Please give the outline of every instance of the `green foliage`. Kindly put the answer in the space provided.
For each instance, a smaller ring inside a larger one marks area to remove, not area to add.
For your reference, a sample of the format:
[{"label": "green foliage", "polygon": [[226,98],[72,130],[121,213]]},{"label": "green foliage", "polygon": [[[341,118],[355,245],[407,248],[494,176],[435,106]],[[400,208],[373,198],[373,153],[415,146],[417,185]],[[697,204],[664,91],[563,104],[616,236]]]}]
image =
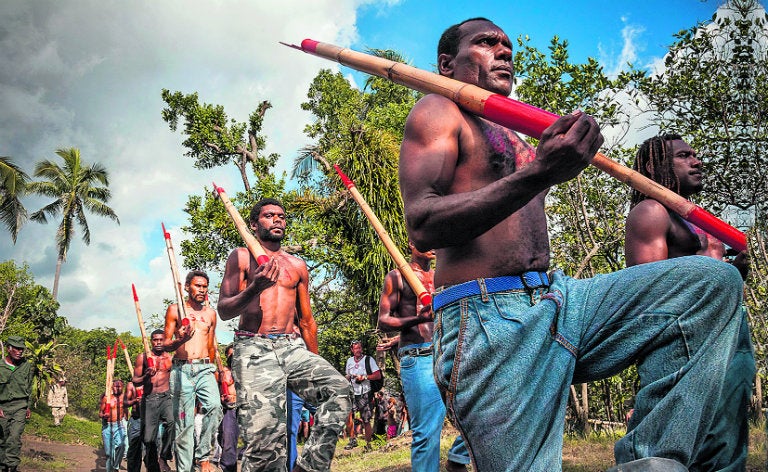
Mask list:
[{"label": "green foliage", "polygon": [[27,348],[25,351],[25,356],[33,367],[33,404],[36,405],[43,396],[47,394],[49,385],[62,373],[62,368],[54,360],[55,349],[61,346],[51,341],[46,343],[37,345],[27,342]]},{"label": "green foliage", "polygon": [[279,156],[272,154],[265,156],[260,154],[266,145],[266,139],[261,133],[264,115],[271,106],[270,101],[262,101],[255,111],[251,113],[247,122],[239,122],[228,117],[222,105],[215,105],[199,102],[197,93],[185,94],[162,89],[161,97],[167,106],[162,110],[161,115],[172,131],[176,131],[181,120],[184,124],[183,134],[187,137],[182,144],[187,150],[186,155],[193,158],[195,167],[205,169],[216,167],[231,162],[239,169],[245,190],[250,191],[250,183],[246,172],[249,168],[259,179],[267,176],[271,167],[276,163]]},{"label": "green foliage", "polygon": [[66,326],[66,318],[56,315],[59,305],[52,297],[49,291],[44,287],[35,283],[34,279],[27,265],[17,266],[13,260],[0,263],[0,310],[4,311],[0,318],[0,330],[4,338],[11,335],[19,335],[23,337],[34,345],[46,343],[53,340]]},{"label": "green foliage", "polygon": [[[355,183],[358,190],[379,219],[393,241],[404,251],[407,247],[402,205],[397,178],[397,161],[406,117],[418,97],[417,93],[378,77],[369,78],[363,91],[354,89],[341,74],[323,70],[314,79],[302,108],[313,113],[315,121],[305,129],[306,135],[318,139],[296,162],[293,175],[300,179],[305,193],[297,197],[297,203],[317,220],[326,231],[325,243],[329,245],[326,262],[337,266],[348,294],[350,289],[357,300],[356,311],[374,323],[383,277],[394,266],[389,255],[358,206],[344,191],[344,187],[330,165],[337,164]],[[397,60],[402,58],[390,51],[372,51],[378,55]]]},{"label": "green foliage", "polygon": [[765,125],[768,115],[768,15],[763,7],[755,0],[732,0],[719,8],[709,23],[701,24],[679,32],[665,59],[665,69],[638,82],[638,86],[645,95],[649,110],[655,113],[655,121],[661,129],[681,134],[702,157],[707,178],[705,188],[697,197],[703,206],[738,227],[749,227],[752,274],[747,282],[747,302],[759,373],[766,376],[768,346],[768,294],[765,290],[765,283],[768,278],[765,245],[768,221],[766,196],[768,192],[768,130]]},{"label": "green foliage", "polygon": [[[598,273],[614,271],[623,267],[623,236],[624,216],[628,200],[623,184],[593,168],[588,168],[578,177],[551,190],[546,204],[552,238],[553,264],[573,276],[592,276]],[[519,48],[514,56],[515,69],[522,79],[516,91],[522,101],[561,115],[579,109],[595,117],[602,126],[627,127],[629,117],[623,113],[616,94],[626,89],[631,77],[637,77],[637,72],[628,73],[613,79],[608,78],[596,60],[589,58],[582,65],[569,62],[568,42],[554,36],[546,54],[531,46],[528,38],[518,38]],[[622,163],[626,161],[629,151],[618,146],[611,156]]]},{"label": "green foliage", "polygon": [[19,198],[26,192],[26,185],[29,180],[29,176],[24,172],[6,156],[0,156],[0,221],[4,224],[11,235],[12,240],[15,245],[20,230],[27,218],[27,212]]},{"label": "green foliage", "polygon": [[765,9],[756,0],[733,0],[720,7],[709,24],[701,24],[679,32],[665,59],[665,69],[638,83],[661,129],[681,134],[703,158],[707,173],[707,184],[700,196],[703,205],[718,214],[730,206],[745,209],[761,208],[764,213],[768,174],[763,157],[768,151],[768,132],[764,124],[768,118],[768,19]]}]

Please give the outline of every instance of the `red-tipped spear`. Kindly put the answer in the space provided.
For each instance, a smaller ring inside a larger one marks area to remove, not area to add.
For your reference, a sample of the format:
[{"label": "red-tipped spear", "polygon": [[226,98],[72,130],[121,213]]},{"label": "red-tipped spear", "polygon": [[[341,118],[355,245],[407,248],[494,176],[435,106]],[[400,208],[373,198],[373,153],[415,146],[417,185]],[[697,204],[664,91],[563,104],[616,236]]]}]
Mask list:
[{"label": "red-tipped spear", "polygon": [[264,264],[270,260],[260,243],[252,234],[239,212],[234,206],[229,198],[223,188],[218,186],[213,182],[214,189],[224,205],[227,212],[234,223],[238,232],[249,250],[259,265]]},{"label": "red-tipped spear", "polygon": [[150,356],[150,348],[145,326],[142,314],[136,289],[134,284],[132,284],[132,289],[134,301],[135,308],[137,316],[139,326],[142,338],[142,342],[146,361],[149,368],[153,368],[153,360]]},{"label": "red-tipped spear", "polygon": [[178,312],[181,319],[182,326],[189,326],[189,320],[187,317],[186,308],[183,295],[183,287],[179,275],[170,235],[166,230],[164,223],[161,223],[165,241],[167,253],[172,274],[173,279],[175,296],[177,301]]},{"label": "red-tipped spear", "polygon": [[123,351],[124,355],[131,377],[133,377],[134,373],[134,370],[133,365],[130,359],[130,356],[124,343],[118,338],[117,340],[119,343]]},{"label": "red-tipped spear", "polygon": [[[384,78],[421,92],[439,94],[457,103],[462,109],[514,130],[538,139],[544,130],[558,119],[557,115],[472,85],[397,62],[306,38],[299,46],[282,43],[287,46],[334,61],[360,71]],[[591,164],[642,193],[658,201],[687,220],[739,251],[747,249],[746,235],[690,201],[637,172],[609,159],[604,155],[598,152]]]},{"label": "red-tipped spear", "polygon": [[112,387],[113,365],[111,360],[112,358],[112,348],[108,345],[106,349],[106,369],[105,392],[105,411],[108,415],[112,407],[110,403],[112,395]]},{"label": "red-tipped spear", "polygon": [[342,171],[338,165],[334,164],[334,168],[344,184],[349,190],[353,198],[360,207],[389,253],[396,264],[397,268],[413,290],[417,295],[422,306],[431,304],[431,295],[425,288],[421,280],[417,277],[412,268],[400,252],[379,220],[365,200],[357,189],[353,181],[347,176]]}]

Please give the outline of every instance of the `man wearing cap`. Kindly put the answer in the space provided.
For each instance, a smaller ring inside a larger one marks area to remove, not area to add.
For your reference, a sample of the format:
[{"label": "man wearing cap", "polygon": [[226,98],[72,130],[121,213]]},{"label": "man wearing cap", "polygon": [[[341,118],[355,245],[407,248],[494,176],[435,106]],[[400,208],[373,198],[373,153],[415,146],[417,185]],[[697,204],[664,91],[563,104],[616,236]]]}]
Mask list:
[{"label": "man wearing cap", "polygon": [[31,364],[24,358],[25,340],[19,336],[10,336],[6,341],[7,354],[0,368],[0,472],[16,472],[20,462],[21,438],[25,425],[31,414],[28,404],[32,391],[33,370]]},{"label": "man wearing cap", "polygon": [[62,376],[58,381],[50,386],[47,398],[47,404],[51,409],[54,422],[54,426],[59,426],[66,413],[66,409],[68,408],[68,397],[66,385],[66,377]]}]

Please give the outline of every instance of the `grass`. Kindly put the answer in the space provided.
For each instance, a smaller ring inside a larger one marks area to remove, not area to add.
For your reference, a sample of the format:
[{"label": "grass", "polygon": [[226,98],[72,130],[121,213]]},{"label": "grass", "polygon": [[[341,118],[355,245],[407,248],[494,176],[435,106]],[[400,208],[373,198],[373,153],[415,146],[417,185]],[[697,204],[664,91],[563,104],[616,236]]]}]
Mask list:
[{"label": "grass", "polygon": [[43,410],[39,408],[32,411],[32,415],[25,428],[25,434],[31,434],[46,440],[62,443],[87,445],[98,448],[102,446],[101,431],[101,426],[100,422],[93,421],[80,418],[68,414],[64,418],[60,426],[54,426],[52,417],[49,409]]},{"label": "grass", "polygon": [[[360,445],[351,451],[343,450],[348,443],[346,439],[339,440],[331,470],[335,472],[407,472],[411,470],[410,457],[410,433],[387,441],[379,437],[372,441],[373,452],[363,453],[364,441],[359,441]],[[621,435],[599,434],[585,439],[581,438],[565,437],[563,447],[563,472],[582,472],[603,471],[613,465],[613,445]],[[97,448],[101,447],[100,423],[82,419],[67,415],[60,427],[53,427],[50,412],[43,411],[34,412],[25,432],[51,441],[69,444],[79,444]],[[752,426],[750,432],[750,449],[747,466],[747,472],[764,472],[766,467],[766,425],[762,424],[757,426]],[[40,450],[32,458],[26,455],[22,458],[22,470],[62,471],[67,469],[67,463]],[[441,440],[441,462],[445,462],[448,451],[456,434],[455,430],[447,425]]]},{"label": "grass", "polygon": [[[348,440],[342,440],[338,443],[336,455],[330,469],[334,472],[411,472],[410,457],[410,435],[394,438],[388,443],[382,440],[373,440],[373,452],[362,453],[362,440],[359,446],[351,451],[346,451],[342,448],[347,444]],[[565,437],[563,447],[563,472],[602,472],[614,465],[613,450],[614,443],[624,434],[594,434],[587,439],[571,437]],[[764,423],[750,428],[750,441],[747,472],[764,472],[766,468],[766,427]],[[441,441],[441,463],[445,462],[450,447],[456,434],[455,430],[446,426]]]}]

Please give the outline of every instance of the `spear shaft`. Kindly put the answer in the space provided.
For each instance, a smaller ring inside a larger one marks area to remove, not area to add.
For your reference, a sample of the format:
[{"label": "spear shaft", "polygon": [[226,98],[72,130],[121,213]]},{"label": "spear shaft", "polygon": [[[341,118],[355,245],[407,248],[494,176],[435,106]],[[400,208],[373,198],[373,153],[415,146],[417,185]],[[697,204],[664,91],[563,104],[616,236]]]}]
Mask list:
[{"label": "spear shaft", "polygon": [[[334,61],[359,71],[384,78],[421,92],[439,94],[453,101],[465,111],[478,115],[503,126],[538,139],[544,130],[559,118],[557,115],[472,85],[397,62],[306,38],[299,46],[283,44],[310,54]],[[739,251],[747,250],[746,235],[690,201],[637,172],[610,159],[601,153],[596,153],[591,164],[649,197],[658,201],[687,220]]]},{"label": "spear shaft", "polygon": [[142,314],[136,289],[134,284],[132,284],[132,289],[136,313],[141,334],[145,357],[148,367],[153,367],[153,361],[150,355],[150,348],[145,326]]},{"label": "spear shaft", "polygon": [[425,288],[422,282],[416,275],[413,269],[400,252],[383,226],[378,218],[357,189],[355,183],[347,176],[343,173],[338,165],[334,164],[334,168],[344,184],[348,189],[353,198],[358,204],[369,221],[395,263],[397,268],[417,296],[422,305],[429,305],[431,302],[431,295]]},{"label": "spear shaft", "polygon": [[233,204],[222,187],[217,186],[214,181],[214,189],[224,205],[226,210],[233,222],[244,243],[259,265],[264,264],[270,260],[260,243],[253,235],[237,209]]},{"label": "spear shaft", "polygon": [[165,241],[168,258],[173,279],[175,296],[177,301],[177,310],[183,327],[189,325],[189,320],[187,316],[186,308],[183,295],[183,287],[179,276],[178,267],[176,263],[175,254],[172,244],[170,235],[167,231],[163,223],[161,223]]}]

